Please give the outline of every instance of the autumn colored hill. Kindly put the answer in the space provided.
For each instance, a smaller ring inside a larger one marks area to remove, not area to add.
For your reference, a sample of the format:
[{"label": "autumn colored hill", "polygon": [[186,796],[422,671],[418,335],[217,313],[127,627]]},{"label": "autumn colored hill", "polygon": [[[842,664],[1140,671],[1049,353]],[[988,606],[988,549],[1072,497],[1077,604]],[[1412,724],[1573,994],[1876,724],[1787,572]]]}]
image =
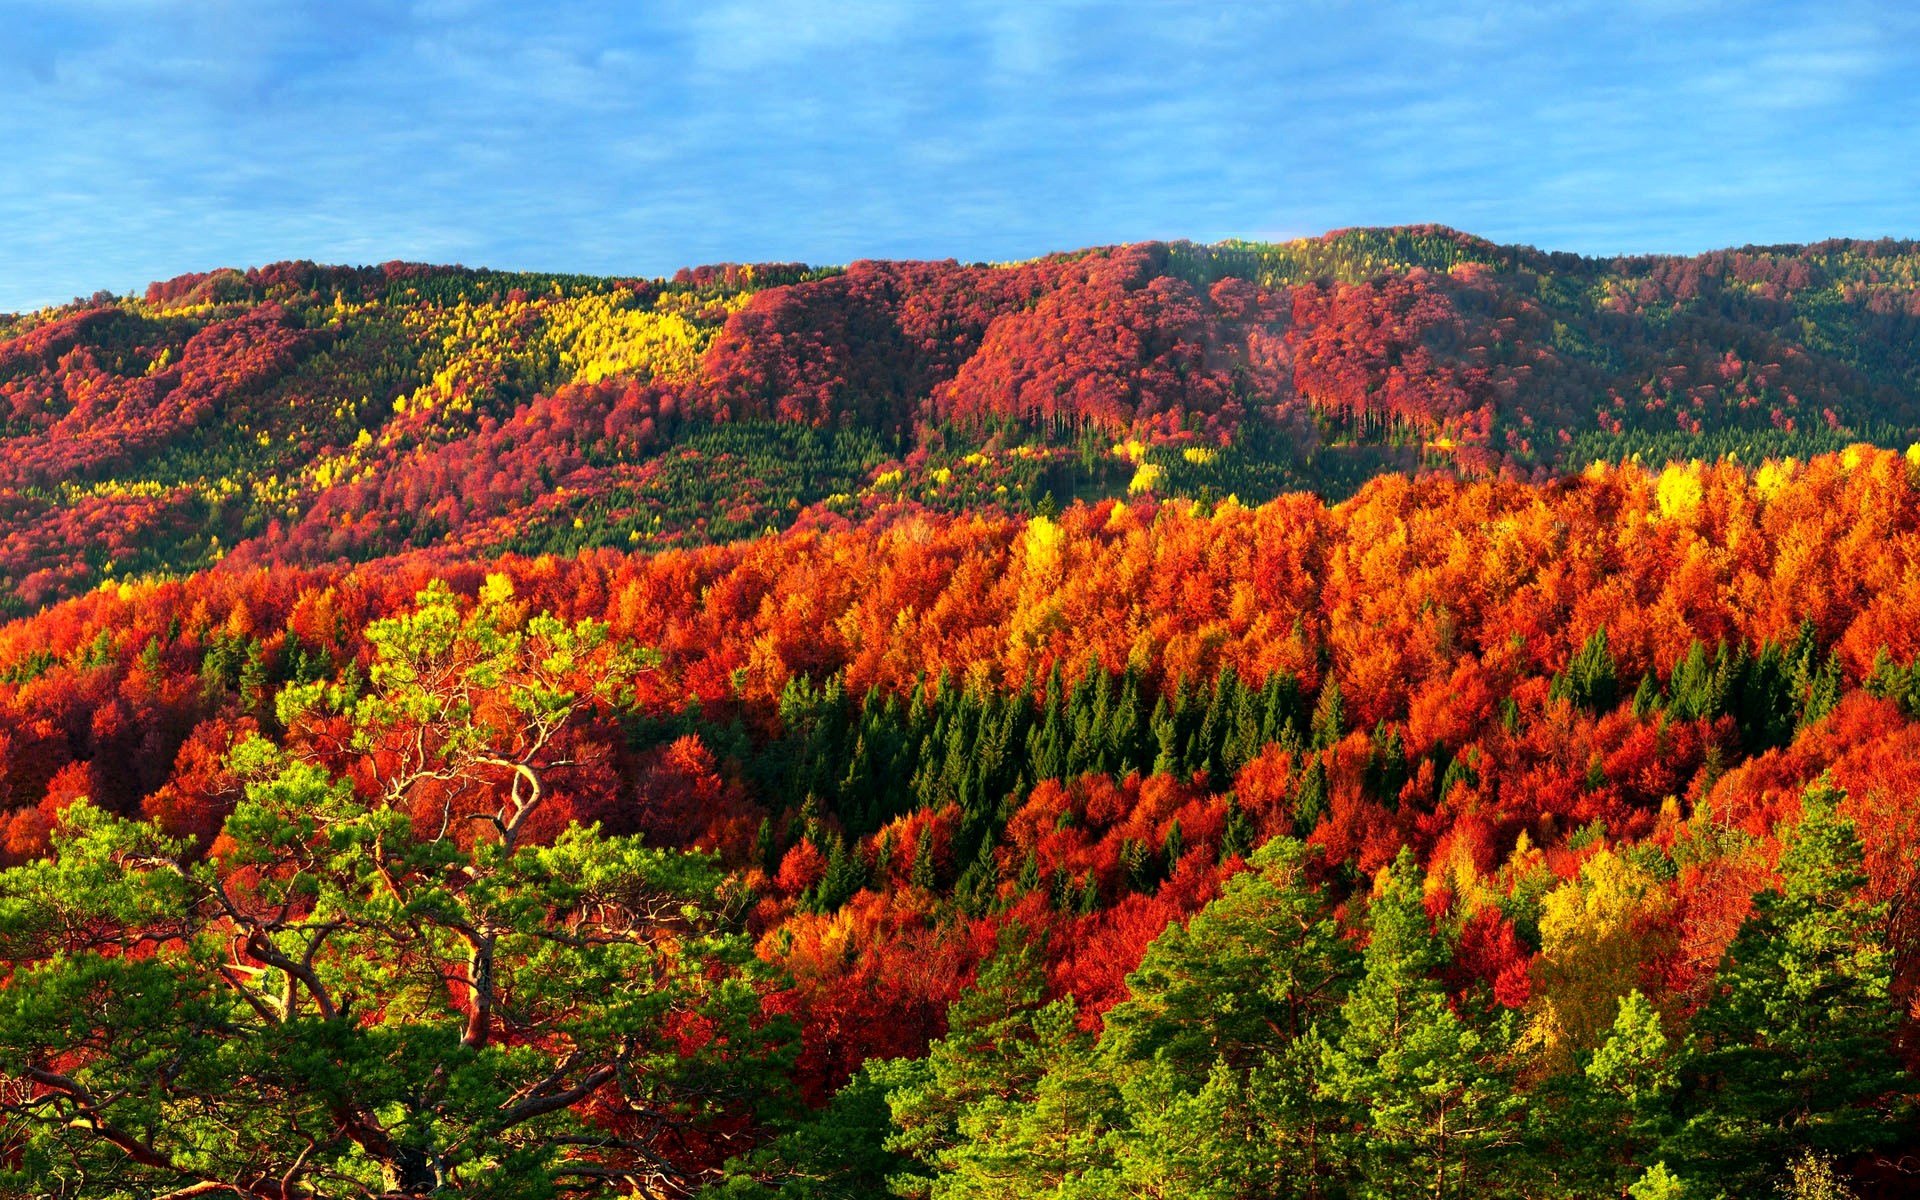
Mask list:
[{"label": "autumn colored hill", "polygon": [[432,548],[452,555],[656,547],[722,540],[906,505],[1011,512],[1129,493],[1263,501],[1292,488],[1341,497],[1378,471],[1424,468],[1540,479],[1597,460],[1801,456],[1865,440],[1902,448],[1920,434],[1920,253],[1912,243],[1848,242],[1606,262],[1498,246],[1441,228],[1350,231],[1283,245],[1136,244],[1009,265],[861,262],[842,270],[779,266],[703,268],[658,281],[519,275],[395,264],[361,270],[294,263],[180,279],[0,323],[0,613],[22,614],[112,580],[231,563],[309,566]]},{"label": "autumn colored hill", "polygon": [[701,269],[668,281],[608,281],[399,266],[228,271],[12,320],[0,345],[6,625],[0,625],[0,1188],[69,1195],[986,1196],[1651,1197],[1905,1195],[1920,1148],[1920,807],[1920,247],[1862,242],[1597,263],[1423,229],[1351,232],[1280,246],[1135,245],[1000,267],[937,263]]}]

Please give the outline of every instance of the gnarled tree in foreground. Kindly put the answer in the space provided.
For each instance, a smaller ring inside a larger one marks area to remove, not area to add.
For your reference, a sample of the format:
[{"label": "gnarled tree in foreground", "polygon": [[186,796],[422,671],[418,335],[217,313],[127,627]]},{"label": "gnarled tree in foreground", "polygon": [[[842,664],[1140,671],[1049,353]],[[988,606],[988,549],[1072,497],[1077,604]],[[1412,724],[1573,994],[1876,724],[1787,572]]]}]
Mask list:
[{"label": "gnarled tree in foreground", "polygon": [[256,738],[236,746],[229,763],[246,790],[210,852],[83,804],[68,809],[50,860],[0,873],[0,1193],[82,1197],[547,1196],[613,1191],[662,1196],[688,1193],[764,1098],[779,1095],[785,1031],[763,1019],[750,947],[734,927],[739,901],[715,863],[576,826],[538,837],[554,774],[570,766],[584,716],[617,700],[645,659],[610,646],[603,626],[524,616],[498,578],[466,609],[443,585],[421,592],[413,612],[369,626],[368,686],[289,687],[279,705],[290,751]]}]

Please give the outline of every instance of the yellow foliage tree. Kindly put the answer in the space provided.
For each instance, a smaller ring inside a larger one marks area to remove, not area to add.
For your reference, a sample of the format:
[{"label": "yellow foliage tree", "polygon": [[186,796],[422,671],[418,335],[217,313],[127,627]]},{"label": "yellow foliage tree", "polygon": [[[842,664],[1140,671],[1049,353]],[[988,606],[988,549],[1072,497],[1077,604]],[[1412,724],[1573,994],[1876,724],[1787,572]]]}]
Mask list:
[{"label": "yellow foliage tree", "polygon": [[1674,902],[1661,880],[1608,848],[1588,859],[1577,878],[1564,882],[1545,897],[1540,924],[1541,950],[1533,966],[1533,990],[1526,1041],[1539,1049],[1550,1070],[1566,1069],[1577,1052],[1594,1048],[1604,1040],[1618,1011],[1619,999],[1635,989],[1647,990],[1646,966],[1671,946],[1673,938],[1667,919]]}]

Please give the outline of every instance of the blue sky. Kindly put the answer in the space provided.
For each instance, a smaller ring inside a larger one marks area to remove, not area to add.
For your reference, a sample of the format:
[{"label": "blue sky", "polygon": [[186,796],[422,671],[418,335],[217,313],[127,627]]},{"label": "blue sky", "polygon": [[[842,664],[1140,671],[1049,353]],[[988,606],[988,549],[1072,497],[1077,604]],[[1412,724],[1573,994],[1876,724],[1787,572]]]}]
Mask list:
[{"label": "blue sky", "polygon": [[1291,236],[1351,225],[1438,221],[1497,239],[1593,253],[1672,251],[1839,236],[1920,236],[1920,22],[1913,4],[1601,3],[1002,3],[983,0],[521,4],[436,0],[407,4],[192,0],[0,1],[0,312],[201,269],[296,258],[348,263],[404,259],[615,274],[657,274],[699,262],[919,257],[1002,260],[1078,246],[1157,237]]}]

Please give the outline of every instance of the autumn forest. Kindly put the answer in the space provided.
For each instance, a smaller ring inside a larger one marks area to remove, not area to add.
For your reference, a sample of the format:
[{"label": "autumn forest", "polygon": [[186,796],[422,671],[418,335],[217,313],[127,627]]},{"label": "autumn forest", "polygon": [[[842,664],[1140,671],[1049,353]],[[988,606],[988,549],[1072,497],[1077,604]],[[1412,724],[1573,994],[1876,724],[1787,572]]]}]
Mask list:
[{"label": "autumn forest", "polygon": [[70,1197],[926,1198],[1900,1198],[1920,1187],[1920,243],[1846,241],[1600,261],[1411,226],[1287,242],[1119,245],[1016,263],[726,264],[646,280],[299,262],[189,276],[0,320],[0,1194]]}]

